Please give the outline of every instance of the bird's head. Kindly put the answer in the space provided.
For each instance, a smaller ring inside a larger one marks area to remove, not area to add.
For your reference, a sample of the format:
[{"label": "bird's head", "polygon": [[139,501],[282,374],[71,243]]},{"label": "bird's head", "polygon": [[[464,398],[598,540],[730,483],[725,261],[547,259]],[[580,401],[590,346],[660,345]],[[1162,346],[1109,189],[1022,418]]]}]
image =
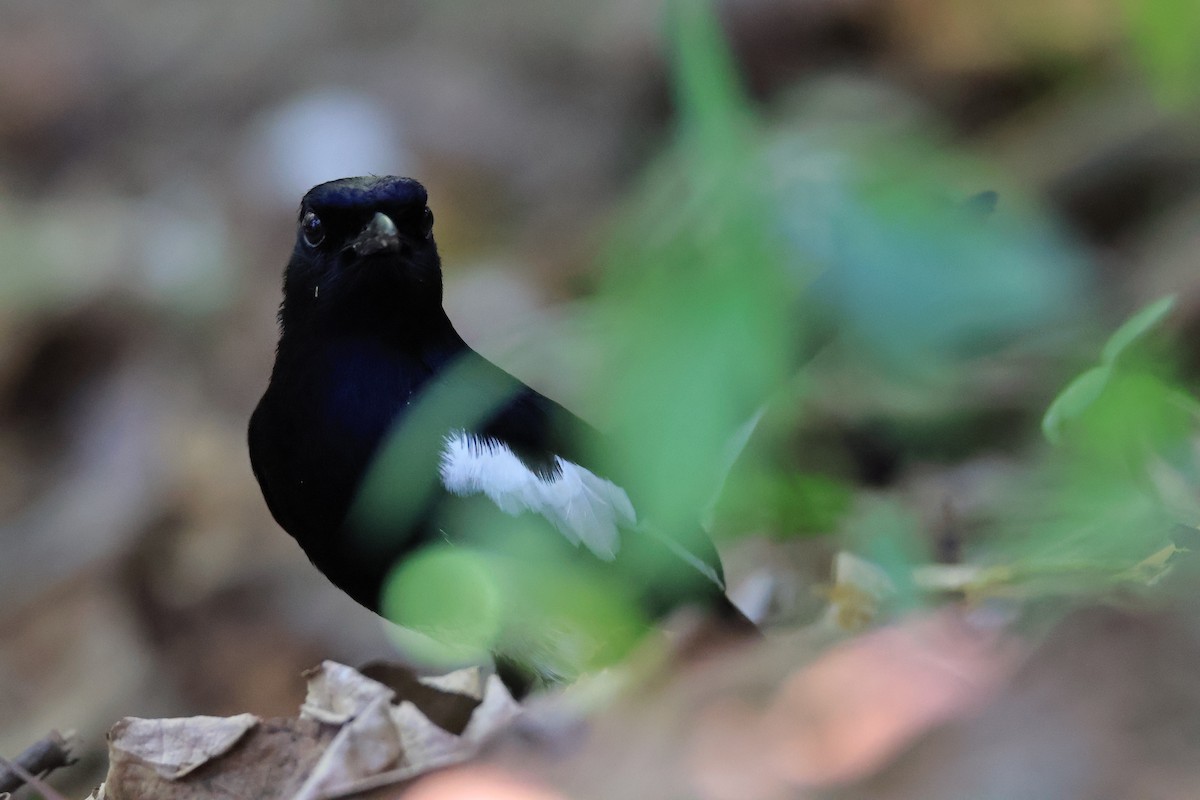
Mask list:
[{"label": "bird's head", "polygon": [[440,263],[432,233],[433,216],[426,204],[427,194],[421,183],[407,177],[372,177],[344,178],[314,186],[301,201],[295,247],[284,278],[284,302],[281,314],[286,329],[290,322],[318,321],[335,326],[395,325],[410,321],[419,325],[422,316],[441,313],[442,289]]}]

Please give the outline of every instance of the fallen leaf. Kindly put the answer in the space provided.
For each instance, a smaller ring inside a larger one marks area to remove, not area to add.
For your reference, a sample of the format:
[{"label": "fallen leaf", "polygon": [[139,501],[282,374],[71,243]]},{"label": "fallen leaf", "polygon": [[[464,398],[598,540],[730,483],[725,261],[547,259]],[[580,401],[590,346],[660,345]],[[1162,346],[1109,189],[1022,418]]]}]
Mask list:
[{"label": "fallen leaf", "polygon": [[[328,660],[306,674],[309,688],[298,719],[265,721],[248,714],[228,718],[206,717],[164,720],[125,719],[110,732],[110,769],[103,788],[103,800],[205,800],[209,798],[252,797],[261,800],[327,800],[405,782],[433,769],[461,762],[476,754],[481,745],[520,714],[522,709],[495,675],[484,681],[474,668],[432,678],[421,678],[399,666],[386,670],[414,699],[397,699],[395,690],[346,666]],[[421,703],[439,711],[452,722],[467,713],[457,732],[430,718]]]},{"label": "fallen leaf", "polygon": [[386,693],[372,699],[341,727],[307,780],[296,793],[295,800],[322,800],[350,793],[352,787],[370,777],[394,768],[405,755],[401,735],[389,712],[391,692],[385,688]]},{"label": "fallen leaf", "polygon": [[382,697],[390,699],[394,694],[387,686],[365,677],[350,667],[327,660],[317,667],[304,673],[308,683],[306,698],[301,708],[301,716],[332,724],[344,724],[361,711]]},{"label": "fallen leaf", "polygon": [[[311,772],[336,732],[336,728],[305,719],[261,719],[224,753],[214,757],[182,777],[167,777],[154,765],[121,748],[118,741],[110,741],[110,764],[103,788],[103,800],[210,800],[234,797],[261,800],[283,800],[291,797]],[[186,728],[189,720],[179,720],[180,726]]]},{"label": "fallen leaf", "polygon": [[243,714],[233,717],[201,717],[170,719],[153,719],[127,718],[117,723],[109,734],[111,753],[118,753],[125,758],[134,758],[151,767],[161,776],[170,779],[178,779],[227,752],[250,730],[259,723],[259,718],[250,714]]}]

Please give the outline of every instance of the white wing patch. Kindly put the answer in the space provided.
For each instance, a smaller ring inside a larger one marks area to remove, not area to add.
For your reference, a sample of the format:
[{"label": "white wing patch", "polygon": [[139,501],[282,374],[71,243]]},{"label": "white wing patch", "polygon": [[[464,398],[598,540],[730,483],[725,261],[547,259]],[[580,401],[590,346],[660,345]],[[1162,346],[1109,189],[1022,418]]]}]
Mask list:
[{"label": "white wing patch", "polygon": [[539,514],[553,524],[555,528],[573,544],[582,545],[606,562],[615,559],[620,543],[620,528],[634,528],[637,523],[636,513],[625,491],[615,484],[572,462],[556,457],[559,474],[551,478],[542,478],[532,471],[502,442],[480,438],[463,431],[448,434],[441,457],[440,476],[447,490],[461,497],[483,493],[504,512],[514,516],[527,512]]}]

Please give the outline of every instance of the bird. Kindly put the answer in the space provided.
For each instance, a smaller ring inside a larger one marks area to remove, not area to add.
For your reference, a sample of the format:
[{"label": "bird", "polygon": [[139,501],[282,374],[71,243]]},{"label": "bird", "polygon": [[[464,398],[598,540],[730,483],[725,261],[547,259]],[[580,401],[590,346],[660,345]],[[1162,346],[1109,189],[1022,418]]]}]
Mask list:
[{"label": "bird", "polygon": [[[284,272],[278,343],[268,385],[250,418],[248,440],[251,465],[270,513],[326,577],[361,605],[380,614],[395,570],[432,549],[485,554],[484,573],[460,570],[420,592],[420,604],[453,604],[467,620],[500,617],[487,647],[504,681],[519,691],[569,681],[614,652],[607,642],[590,641],[568,609],[592,604],[593,595],[567,596],[597,580],[637,614],[623,626],[642,630],[680,606],[695,606],[735,632],[756,630],[727,597],[721,559],[699,524],[684,531],[662,531],[638,513],[636,501],[613,467],[598,464],[593,444],[604,438],[584,420],[477,354],[459,335],[443,307],[442,271],[426,189],[416,179],[368,175],[329,181],[311,188],[300,202],[295,244]],[[524,599],[495,609],[473,579],[488,579],[496,565],[516,566],[517,587],[539,586]],[[451,640],[461,631],[453,625],[430,625],[430,637]],[[403,626],[406,608],[386,609]]]}]

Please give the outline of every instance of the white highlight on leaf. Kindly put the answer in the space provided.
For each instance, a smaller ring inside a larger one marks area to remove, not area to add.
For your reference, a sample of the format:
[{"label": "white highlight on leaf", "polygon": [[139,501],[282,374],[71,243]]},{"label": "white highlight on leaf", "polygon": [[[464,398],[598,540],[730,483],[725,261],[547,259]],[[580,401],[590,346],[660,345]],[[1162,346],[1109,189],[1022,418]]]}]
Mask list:
[{"label": "white highlight on leaf", "polygon": [[492,439],[483,439],[463,431],[457,431],[447,436],[441,459],[440,476],[447,490],[461,497],[483,493],[504,512],[514,516],[527,512],[540,514],[574,545],[583,545],[600,559],[613,561],[620,546],[620,528],[634,528],[637,523],[636,513],[625,491],[613,483],[572,462],[555,457],[558,475],[543,478],[531,470],[502,442]]},{"label": "white highlight on leaf", "polygon": [[659,539],[666,547],[699,572],[724,592],[725,584],[713,567],[687,550],[678,542],[651,529],[649,533]]}]

